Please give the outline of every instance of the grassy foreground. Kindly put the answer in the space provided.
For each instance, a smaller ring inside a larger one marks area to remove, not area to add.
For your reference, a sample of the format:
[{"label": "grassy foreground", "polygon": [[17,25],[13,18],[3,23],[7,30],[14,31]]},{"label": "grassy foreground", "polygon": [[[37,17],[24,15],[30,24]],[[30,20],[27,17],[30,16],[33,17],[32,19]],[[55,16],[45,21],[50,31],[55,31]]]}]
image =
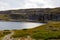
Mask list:
[{"label": "grassy foreground", "polygon": [[40,26],[39,26],[35,28],[31,29],[27,29],[19,30],[13,30],[14,32],[15,33],[11,36],[14,38],[18,38],[23,37],[27,38],[25,37],[29,36],[33,39],[39,40],[40,39],[48,40],[49,39],[60,39],[60,22],[50,22],[44,25]]},{"label": "grassy foreground", "polygon": [[12,33],[8,30],[3,30],[5,31],[0,31],[0,40],[2,40],[4,36],[9,34]]}]

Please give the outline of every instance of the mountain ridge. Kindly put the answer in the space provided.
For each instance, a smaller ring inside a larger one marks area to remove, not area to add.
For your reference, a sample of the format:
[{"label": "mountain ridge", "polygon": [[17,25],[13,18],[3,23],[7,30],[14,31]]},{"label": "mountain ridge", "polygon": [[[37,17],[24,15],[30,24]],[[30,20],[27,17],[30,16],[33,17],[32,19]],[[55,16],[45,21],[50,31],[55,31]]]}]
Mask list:
[{"label": "mountain ridge", "polygon": [[60,10],[60,7],[56,8],[37,8],[25,9],[20,9],[10,10],[0,11],[0,15],[2,11],[2,13],[8,12],[8,13],[13,11],[13,12],[17,11],[21,12],[22,11],[23,12],[30,11],[34,12],[32,11],[40,11],[45,12],[43,11],[48,11],[48,10],[52,12],[51,10],[54,10],[58,12],[57,10]]}]

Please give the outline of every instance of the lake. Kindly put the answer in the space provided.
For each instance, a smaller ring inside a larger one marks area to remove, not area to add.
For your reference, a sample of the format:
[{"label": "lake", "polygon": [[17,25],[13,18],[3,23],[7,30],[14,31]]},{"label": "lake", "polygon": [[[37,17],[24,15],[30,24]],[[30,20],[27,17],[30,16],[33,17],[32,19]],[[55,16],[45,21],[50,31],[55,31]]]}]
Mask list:
[{"label": "lake", "polygon": [[38,23],[26,22],[2,22],[1,20],[0,25],[0,30],[8,30],[19,29],[31,28],[32,28],[39,26],[44,24],[42,23]]}]

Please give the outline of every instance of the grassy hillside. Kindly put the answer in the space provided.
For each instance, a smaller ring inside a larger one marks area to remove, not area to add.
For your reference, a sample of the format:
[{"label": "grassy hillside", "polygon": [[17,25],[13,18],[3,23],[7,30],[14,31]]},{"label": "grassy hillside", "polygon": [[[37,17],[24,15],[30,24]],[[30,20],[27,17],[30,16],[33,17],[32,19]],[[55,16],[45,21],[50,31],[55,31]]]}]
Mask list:
[{"label": "grassy hillside", "polygon": [[51,39],[60,39],[60,22],[50,22],[46,24],[45,25],[39,26],[35,28],[31,29],[27,29],[19,30],[14,30],[15,34],[14,32],[14,35],[11,36],[14,38],[18,38],[23,37],[27,38],[25,37],[29,36],[33,39],[37,39],[35,40],[42,39],[46,39],[44,40]]}]

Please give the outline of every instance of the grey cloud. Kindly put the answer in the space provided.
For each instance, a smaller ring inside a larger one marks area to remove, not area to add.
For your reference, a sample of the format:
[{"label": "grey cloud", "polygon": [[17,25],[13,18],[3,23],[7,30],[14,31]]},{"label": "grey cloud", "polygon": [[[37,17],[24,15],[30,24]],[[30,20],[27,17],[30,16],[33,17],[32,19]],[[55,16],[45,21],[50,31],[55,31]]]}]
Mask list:
[{"label": "grey cloud", "polygon": [[[5,10],[5,9],[12,9],[12,8],[36,8],[37,7],[37,8],[40,7],[41,8],[42,7],[42,8],[50,7],[51,9],[52,7],[60,7],[60,0],[0,0],[0,2],[2,2],[2,3],[0,3],[1,6],[0,6],[0,10],[3,9]],[[3,5],[3,6],[2,5]],[[3,7],[3,8],[2,7]]]}]

